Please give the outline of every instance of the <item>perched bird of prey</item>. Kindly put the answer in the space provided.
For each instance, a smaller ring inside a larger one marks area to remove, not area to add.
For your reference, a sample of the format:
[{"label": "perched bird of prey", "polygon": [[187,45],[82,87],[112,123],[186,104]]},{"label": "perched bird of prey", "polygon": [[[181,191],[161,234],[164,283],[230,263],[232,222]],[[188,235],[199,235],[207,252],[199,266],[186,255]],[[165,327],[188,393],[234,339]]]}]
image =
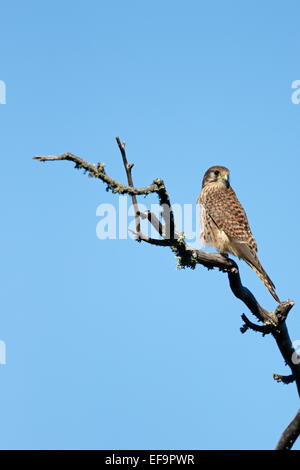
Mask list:
[{"label": "perched bird of prey", "polygon": [[246,214],[229,182],[229,170],[222,166],[213,166],[207,170],[203,178],[202,189],[197,201],[200,205],[200,218],[202,231],[200,237],[202,242],[215,248],[222,254],[226,255],[230,253],[243,260],[250,265],[260,278],[276,301],[281,303],[275,291],[275,286],[263,268],[257,256],[257,245],[250,229]]}]

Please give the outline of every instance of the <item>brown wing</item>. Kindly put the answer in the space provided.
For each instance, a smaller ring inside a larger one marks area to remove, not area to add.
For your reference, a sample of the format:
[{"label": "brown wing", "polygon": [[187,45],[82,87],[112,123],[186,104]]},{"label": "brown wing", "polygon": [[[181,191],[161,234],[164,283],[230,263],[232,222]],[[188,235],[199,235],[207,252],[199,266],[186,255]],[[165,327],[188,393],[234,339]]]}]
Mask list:
[{"label": "brown wing", "polygon": [[244,259],[255,271],[266,286],[276,301],[280,301],[275,291],[275,287],[273,283],[262,266],[257,256],[257,246],[251,231],[245,211],[238,200],[234,191],[231,187],[217,190],[212,186],[203,189],[200,195],[200,203],[204,205],[206,212],[218,229],[224,231],[231,241],[231,252],[240,258]]},{"label": "brown wing", "polygon": [[246,214],[237,197],[233,189],[231,187],[216,191],[215,190],[207,191],[205,202],[205,208],[207,212],[219,229],[224,231],[229,238],[237,242],[243,243],[247,243],[251,249],[257,252],[257,245],[250,229]]}]

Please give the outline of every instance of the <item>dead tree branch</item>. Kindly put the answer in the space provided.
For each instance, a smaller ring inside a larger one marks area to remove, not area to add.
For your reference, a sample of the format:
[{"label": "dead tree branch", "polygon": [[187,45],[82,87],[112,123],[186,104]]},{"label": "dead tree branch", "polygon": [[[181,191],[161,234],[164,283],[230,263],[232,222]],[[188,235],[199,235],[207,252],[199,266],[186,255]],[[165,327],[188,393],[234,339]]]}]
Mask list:
[{"label": "dead tree branch", "polygon": [[289,384],[295,381],[295,376],[292,374],[285,376],[277,374],[273,374],[273,378],[278,382],[281,382],[285,384]]},{"label": "dead tree branch", "polygon": [[300,408],[294,418],[284,431],[276,447],[276,450],[290,450],[297,439],[300,433]]},{"label": "dead tree branch", "polygon": [[[132,188],[134,187],[133,183],[132,174],[132,168],[134,165],[133,163],[129,164],[128,165],[127,158],[125,148],[125,142],[121,143],[119,137],[115,137],[122,156],[123,162],[127,177],[128,183],[128,185]],[[132,200],[134,208],[135,213],[136,231],[138,233],[140,233],[140,221],[138,205],[136,195],[132,193]]]},{"label": "dead tree branch", "polygon": [[[143,241],[152,245],[169,247],[177,257],[178,267],[194,269],[199,264],[209,269],[216,268],[227,274],[232,293],[245,304],[252,313],[264,325],[257,325],[251,321],[243,314],[244,325],[242,331],[249,329],[272,335],[276,342],[285,362],[290,368],[300,396],[300,362],[292,360],[296,354],[291,341],[285,321],[289,312],[295,303],[291,300],[282,301],[274,311],[268,311],[261,306],[251,291],[242,284],[238,267],[235,261],[220,254],[194,249],[188,246],[183,233],[176,231],[173,211],[169,195],[162,179],[156,178],[150,185],[140,188],[134,187],[131,172],[133,164],[128,164],[125,149],[125,143],[121,144],[120,139],[116,137],[117,143],[121,153],[128,181],[128,186],[122,184],[110,177],[105,171],[103,163],[92,164],[77,156],[70,153],[65,153],[60,155],[38,156],[33,158],[42,162],[67,160],[75,163],[75,168],[82,169],[89,173],[89,177],[99,178],[114,194],[129,194],[132,198],[135,212],[136,228],[135,234],[138,241]],[[157,194],[160,206],[163,223],[153,214],[149,210],[140,214],[136,196]],[[148,220],[156,230],[160,238],[151,238],[143,234],[140,227],[140,218]],[[299,412],[285,432],[288,436],[292,432],[294,436],[299,434],[300,426]],[[298,434],[294,431],[298,428]]]}]

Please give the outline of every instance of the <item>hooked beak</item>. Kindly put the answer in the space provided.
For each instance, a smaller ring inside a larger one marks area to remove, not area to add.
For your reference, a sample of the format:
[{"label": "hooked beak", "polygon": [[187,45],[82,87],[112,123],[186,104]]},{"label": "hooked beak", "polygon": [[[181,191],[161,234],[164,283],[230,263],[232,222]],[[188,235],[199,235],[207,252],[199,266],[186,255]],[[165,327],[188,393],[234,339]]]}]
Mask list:
[{"label": "hooked beak", "polygon": [[229,188],[230,185],[229,176],[228,174],[224,174],[223,176],[222,174],[222,177],[227,188]]}]

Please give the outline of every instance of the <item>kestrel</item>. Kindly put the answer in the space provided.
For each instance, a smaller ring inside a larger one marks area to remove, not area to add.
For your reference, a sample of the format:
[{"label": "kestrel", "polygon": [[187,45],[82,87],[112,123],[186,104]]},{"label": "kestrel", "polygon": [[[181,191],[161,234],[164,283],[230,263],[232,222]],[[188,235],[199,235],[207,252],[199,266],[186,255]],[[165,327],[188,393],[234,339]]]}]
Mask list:
[{"label": "kestrel", "polygon": [[250,228],[246,214],[229,182],[229,170],[222,166],[213,166],[207,170],[203,178],[202,189],[197,201],[200,205],[200,218],[202,231],[200,237],[202,242],[215,248],[222,254],[230,253],[243,260],[250,265],[260,278],[276,301],[281,303],[275,291],[275,286],[265,271],[261,264],[257,255],[257,245]]}]

